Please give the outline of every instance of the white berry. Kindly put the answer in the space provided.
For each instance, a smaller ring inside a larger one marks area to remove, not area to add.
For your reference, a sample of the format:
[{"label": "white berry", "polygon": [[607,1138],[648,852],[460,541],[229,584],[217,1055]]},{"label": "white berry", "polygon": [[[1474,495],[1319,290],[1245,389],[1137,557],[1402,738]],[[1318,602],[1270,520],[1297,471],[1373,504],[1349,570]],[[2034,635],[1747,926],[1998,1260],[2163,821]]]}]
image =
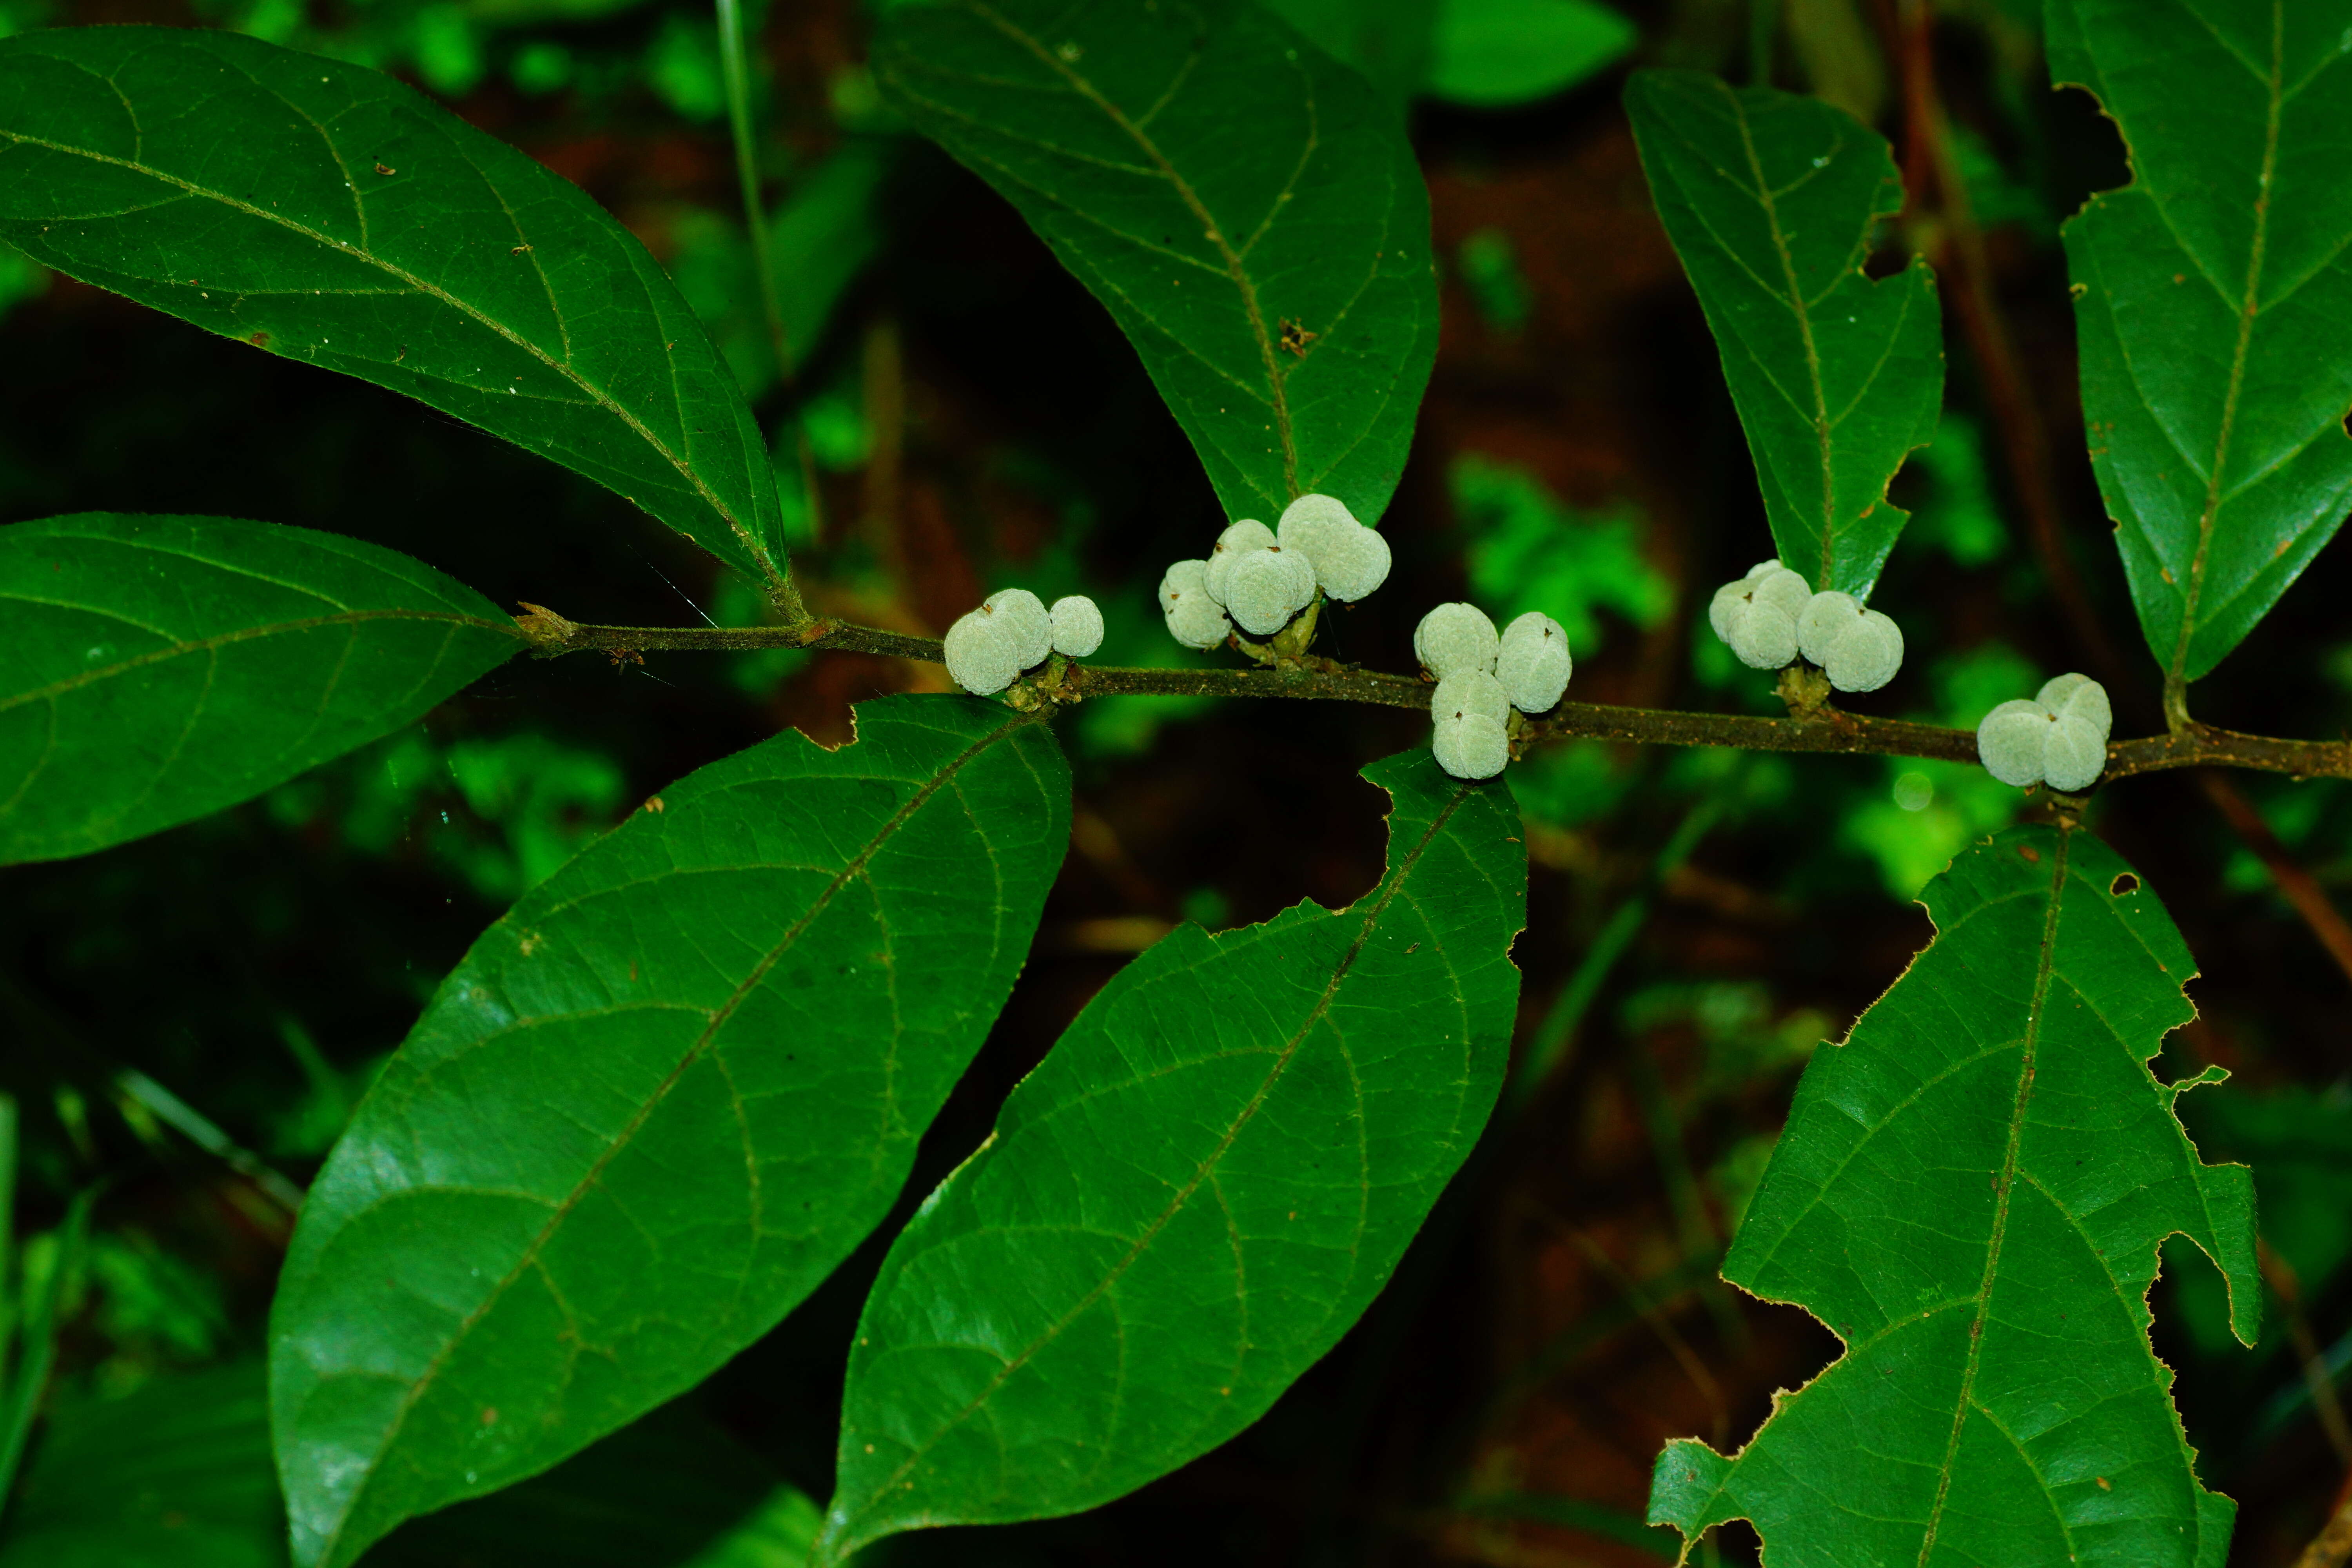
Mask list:
[{"label": "white berry", "polygon": [[2053,716],[2039,701],[2017,699],[1997,706],[1981,721],[1977,731],[1979,758],[1990,773],[2001,783],[2025,788],[2042,781],[2046,751],[2053,725]]},{"label": "white berry", "polygon": [[1799,619],[1813,598],[1804,578],[1772,561],[1759,563],[1738,583],[1720,588],[1710,605],[1710,624],[1744,663],[1758,668],[1779,668],[1793,661],[1799,650]]},{"label": "white berry", "polygon": [[1836,639],[1822,667],[1834,689],[1850,692],[1875,691],[1887,684],[1900,669],[1905,646],[1900,629],[1891,618],[1875,610],[1867,610]]},{"label": "white berry", "polygon": [[1279,630],[1313,598],[1316,587],[1314,570],[1304,555],[1278,545],[1239,552],[1225,578],[1225,604],[1234,622],[1255,637],[1266,637]]},{"label": "white berry", "polygon": [[1276,530],[1280,544],[1305,555],[1315,571],[1318,583],[1328,598],[1349,602],[1360,600],[1379,587],[1391,571],[1391,552],[1387,540],[1376,531],[1363,526],[1339,500],[1328,495],[1313,494],[1299,497],[1284,510]]},{"label": "white berry", "polygon": [[1081,595],[1069,595],[1056,600],[1048,612],[1053,649],[1069,658],[1082,658],[1095,653],[1104,638],[1104,623],[1098,605],[1090,598]]},{"label": "white berry", "polygon": [[944,657],[950,675],[958,685],[977,695],[989,696],[1008,687],[1023,669],[1004,618],[983,610],[976,610],[961,616],[949,630],[944,642]]},{"label": "white berry", "polygon": [[2079,673],[2070,673],[2053,679],[2042,688],[2035,700],[2062,719],[2078,719],[2089,724],[2103,743],[2112,731],[2112,708],[2103,685]]},{"label": "white berry", "polygon": [[1453,674],[1439,681],[1431,695],[1431,708],[1433,717],[1483,715],[1499,721],[1507,720],[1510,705],[1504,684],[1492,674],[1474,669]]},{"label": "white berry", "polygon": [[1863,606],[1850,595],[1835,591],[1825,591],[1813,595],[1798,618],[1800,650],[1804,658],[1818,667],[1826,668],[1830,647],[1862,617]]},{"label": "white berry", "polygon": [[1436,761],[1450,775],[1467,780],[1486,779],[1500,773],[1508,761],[1508,738],[1503,721],[1480,713],[1447,713],[1440,715],[1434,720],[1432,743]]},{"label": "white berry", "polygon": [[1458,602],[1440,605],[1424,616],[1414,632],[1414,649],[1421,665],[1441,679],[1467,670],[1493,671],[1498,652],[1500,640],[1491,620],[1474,605]]},{"label": "white berry", "polygon": [[982,609],[1005,626],[1020,668],[1025,669],[1043,662],[1052,649],[1051,624],[1045,605],[1031,590],[1012,587],[992,595],[984,603]]},{"label": "white berry", "polygon": [[2050,725],[2043,763],[2043,778],[2051,789],[2072,794],[2087,789],[2105,769],[2106,759],[2105,737],[2087,718],[2062,714]]},{"label": "white berry", "polygon": [[1518,616],[1504,630],[1499,640],[1496,673],[1511,704],[1531,714],[1546,711],[1559,701],[1572,672],[1572,661],[1563,628],[1549,616],[1530,611]]},{"label": "white berry", "polygon": [[1268,548],[1276,542],[1276,535],[1263,523],[1255,520],[1242,520],[1227,527],[1220,535],[1206,565],[1205,584],[1212,597],[1223,604],[1226,603],[1227,581],[1233,564],[1244,552]]},{"label": "white berry", "polygon": [[1166,623],[1172,636],[1186,647],[1200,649],[1213,648],[1223,641],[1231,628],[1224,609],[1207,593],[1203,581],[1206,563],[1199,560],[1177,561],[1167,569],[1158,590]]}]

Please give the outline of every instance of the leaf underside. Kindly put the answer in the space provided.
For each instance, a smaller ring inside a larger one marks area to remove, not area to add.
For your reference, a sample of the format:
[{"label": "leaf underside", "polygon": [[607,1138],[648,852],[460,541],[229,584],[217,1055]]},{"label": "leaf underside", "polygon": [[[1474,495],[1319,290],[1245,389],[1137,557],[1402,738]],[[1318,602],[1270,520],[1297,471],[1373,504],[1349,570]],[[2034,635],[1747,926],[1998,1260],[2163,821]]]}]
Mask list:
[{"label": "leaf underside", "polygon": [[1115,976],[1005,1103],[992,1140],[931,1195],[894,1244],[866,1306],[850,1359],[837,1475],[824,1542],[835,1556],[898,1531],[953,1522],[996,1522],[1074,1512],[1120,1495],[1222,1442],[1261,1415],[1363,1311],[1481,1131],[1506,1065],[1518,977],[1507,952],[1523,920],[1525,860],[1515,805],[1500,784],[1463,785],[1416,751],[1366,770],[1392,796],[1389,870],[1378,889],[1341,912],[1304,902],[1265,924],[1213,935],[1184,925]]},{"label": "leaf underside", "polygon": [[1249,0],[951,0],[892,12],[873,53],[877,80],[897,108],[1005,196],[1114,315],[1196,449],[1229,515],[1271,521],[1296,494],[1332,493],[1367,522],[1378,520],[1399,479],[1436,348],[1438,312],[1426,191],[1396,113],[1367,82]]},{"label": "leaf underside", "polygon": [[781,559],[779,508],[762,437],[734,381],[699,323],[643,246],[573,185],[382,73],[215,30],[111,26],[29,32],[0,42],[0,236],[48,267],[276,354],[352,374],[418,399],[601,482],[756,580],[774,581]]},{"label": "leaf underside", "polygon": [[1886,488],[1910,451],[1932,439],[1939,418],[1943,368],[1938,302],[1932,270],[1919,258],[1896,276],[1874,281],[1862,271],[1880,220],[1901,210],[1903,191],[1886,141],[1833,105],[1767,88],[1733,89],[1712,74],[1654,68],[1634,73],[1624,97],[1656,205],[1707,318],[1752,454],[1780,559],[1815,587],[1866,599],[1908,515],[1886,501]]},{"label": "leaf underside", "polygon": [[279,1283],[271,1325],[272,1406],[297,1565],[339,1568],[400,1520],[529,1476],[698,1381],[780,1320],[880,1220],[903,1183],[917,1141],[1003,1005],[1068,839],[1067,765],[1044,724],[966,697],[896,697],[862,706],[857,743],[828,752],[792,731],[690,774],[530,892],[473,946],[364,1101],[310,1193]]},{"label": "leaf underside", "polygon": [[1798,1394],[1777,1396],[1772,1415],[1734,1459],[1691,1439],[1672,1443],[1657,1461],[1649,1517],[1689,1538],[1734,1517],[1754,1522],[1773,1568],[1851,1568],[1854,1564],[2220,1568],[2235,1505],[2203,1489],[2147,1331],[2159,1242],[2181,1232],[2218,1263],[2229,1282],[2235,1333],[2252,1344],[2258,1313],[2252,1184],[2244,1166],[2203,1164],[2173,1112],[2182,1085],[2160,1085],[2147,1068],[2165,1033],[2195,1016],[2182,991],[2194,963],[2161,905],[2113,852],[2084,832],[2027,826],[1967,850],[1924,893],[1938,934],[1842,1044],[1815,1054],[1723,1274],[1754,1295],[1802,1307],[1839,1334],[1845,1353]]},{"label": "leaf underside", "polygon": [[2352,443],[2343,426],[2352,397],[2352,192],[2343,177],[2343,149],[2352,139],[2351,0],[2051,0],[2048,21],[2053,82],[2088,88],[2121,130],[2132,160],[2133,184],[2095,196],[2064,227],[2080,343],[2082,392],[2092,457],[2147,645],[2171,677],[2201,678],[2242,640],[2336,531],[2352,501]]},{"label": "leaf underside", "polygon": [[13,656],[0,669],[0,864],[90,853],[231,805],[407,723],[526,646],[509,619],[475,591],[401,553],[333,534],[234,519],[83,513],[0,527],[0,622],[8,628]]}]

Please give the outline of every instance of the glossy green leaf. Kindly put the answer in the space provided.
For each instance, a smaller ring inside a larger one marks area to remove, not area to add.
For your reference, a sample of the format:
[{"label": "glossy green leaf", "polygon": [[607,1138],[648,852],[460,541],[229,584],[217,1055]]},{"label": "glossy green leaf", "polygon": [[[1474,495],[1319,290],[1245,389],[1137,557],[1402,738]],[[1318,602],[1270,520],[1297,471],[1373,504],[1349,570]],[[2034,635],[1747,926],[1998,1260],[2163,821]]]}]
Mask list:
[{"label": "glossy green leaf", "polygon": [[50,1422],[0,1532],[0,1568],[283,1568],[282,1515],[269,1458],[268,1415],[260,1367],[253,1363],[158,1378],[122,1399],[67,1403]]},{"label": "glossy green leaf", "polygon": [[1068,773],[1048,728],[968,697],[900,697],[865,704],[856,744],[828,752],[792,731],[681,780],[529,893],[475,944],[368,1095],[310,1191],[281,1275],[271,1326],[272,1410],[298,1565],[338,1568],[401,1520],[530,1476],[696,1382],[776,1322],[878,1222],[902,1185],[918,1139],[1003,1006],[1068,839]]},{"label": "glossy green leaf", "polygon": [[2352,400],[2352,193],[2343,178],[2343,149],[2352,135],[2352,2],[2323,0],[2049,0],[2048,29],[2053,80],[2088,87],[2126,137],[2134,183],[2094,197],[2063,230],[2077,305],[2082,393],[2092,455],[2144,633],[2155,657],[2175,680],[2200,679],[2242,641],[2337,529],[2352,501],[2352,446],[2342,423]]},{"label": "glossy green leaf", "polygon": [[1183,925],[1116,975],[1006,1102],[992,1139],[932,1195],[892,1247],[862,1316],[849,1365],[835,1494],[817,1560],[920,1525],[1013,1521],[1072,1512],[1113,1499],[1223,1442],[1261,1415],[1364,1310],[1484,1126],[1503,1075],[1518,984],[1507,951],[1522,922],[1526,866],[1516,805],[1499,784],[1463,785],[1415,751],[1366,770],[1392,796],[1389,871],[1377,888],[1345,911],[1304,902],[1265,924],[1213,934]]},{"label": "glossy green leaf", "polygon": [[[286,1568],[286,1523],[272,1465],[264,1368],[254,1361],[156,1378],[123,1398],[67,1403],[51,1423],[24,1489],[0,1527],[0,1568]],[[466,1502],[405,1526],[367,1554],[364,1568],[799,1568],[820,1520],[814,1504],[716,1426],[674,1405],[654,1412],[552,1469],[494,1497]]]},{"label": "glossy green leaf", "polygon": [[0,863],[64,858],[101,849],[233,805],[404,725],[527,646],[509,618],[475,591],[397,552],[316,531],[228,519],[83,513],[0,527],[0,622],[8,628],[13,656],[0,672]]},{"label": "glossy green leaf", "polygon": [[1426,193],[1393,107],[1365,81],[1249,0],[1139,5],[1127,0],[950,0],[895,10],[875,46],[877,79],[895,106],[1007,196],[1117,319],[1192,442],[1229,513],[1271,519],[1296,494],[1333,493],[1368,522],[1381,514],[1400,476],[1435,351],[1438,314]]},{"label": "glossy green leaf", "polygon": [[2203,1164],[2173,1111],[2186,1084],[2162,1085],[2147,1069],[2164,1034],[2195,1016],[2182,991],[2194,963],[2156,896],[2104,845],[2082,832],[2026,826],[1969,848],[1923,895],[1938,934],[1841,1045],[1817,1051],[1722,1272],[1754,1295],[1803,1307],[1839,1335],[1845,1353],[1797,1394],[1777,1396],[1772,1415],[1735,1459],[1690,1439],[1671,1444],[1657,1462],[1649,1517],[1690,1537],[1734,1517],[1753,1521],[1773,1568],[1847,1568],[1865,1564],[2221,1568],[2235,1505],[2200,1488],[2163,1366],[2149,1346],[2147,1299],[2164,1237],[2186,1234],[2229,1278],[2237,1336],[2251,1344],[2259,1311],[2252,1187],[2244,1166]]},{"label": "glossy green leaf", "polygon": [[274,353],[350,374],[412,396],[593,478],[755,578],[778,571],[779,505],[760,429],[700,325],[643,247],[574,186],[383,74],[224,32],[177,28],[109,27],[32,32],[0,41],[0,235],[45,265]]},{"label": "glossy green leaf", "polygon": [[1266,6],[1333,57],[1365,76],[1399,111],[1425,86],[1429,74],[1437,14],[1444,0],[1260,0]]},{"label": "glossy green leaf", "polygon": [[1935,436],[1944,375],[1937,299],[1931,269],[1918,258],[1895,277],[1874,280],[1863,273],[1880,220],[1901,209],[1903,192],[1886,142],[1843,111],[1818,100],[1759,87],[1735,89],[1713,76],[1682,70],[1644,70],[1633,77],[1625,98],[1657,208],[1707,316],[1753,457],[1780,559],[1815,586],[1866,598],[1908,515],[1886,501],[1886,488],[1909,452]]}]

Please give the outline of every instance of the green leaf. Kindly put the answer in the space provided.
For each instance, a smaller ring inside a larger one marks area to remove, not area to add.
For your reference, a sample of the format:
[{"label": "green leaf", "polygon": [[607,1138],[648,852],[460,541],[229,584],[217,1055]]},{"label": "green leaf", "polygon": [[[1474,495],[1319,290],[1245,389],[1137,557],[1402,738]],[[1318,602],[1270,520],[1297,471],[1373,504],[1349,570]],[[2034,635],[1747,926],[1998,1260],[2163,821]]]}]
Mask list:
[{"label": "green leaf", "polygon": [[1655,202],[1715,335],[1755,463],[1780,559],[1816,586],[1866,598],[1908,515],[1886,501],[1886,488],[1909,451],[1930,441],[1937,425],[1943,373],[1938,307],[1932,271],[1917,258],[1897,276],[1874,281],[1862,272],[1880,219],[1901,209],[1902,189],[1886,142],[1840,109],[1766,88],[1734,89],[1715,77],[1682,70],[1642,70],[1632,78],[1625,98]]},{"label": "green leaf", "polygon": [[1437,16],[1444,0],[1261,0],[1262,4],[1334,58],[1363,74],[1399,111],[1427,83]]},{"label": "green leaf", "polygon": [[1434,353],[1439,316],[1425,189],[1393,108],[1361,79],[1248,0],[1143,6],[1128,0],[953,0],[892,12],[875,47],[876,76],[895,106],[1003,193],[1118,320],[1195,447],[1228,513],[1270,520],[1298,493],[1332,493],[1367,521],[1378,519],[1397,485]]},{"label": "green leaf", "polygon": [[14,654],[0,674],[0,863],[65,858],[98,850],[224,808],[404,725],[527,646],[509,618],[473,590],[392,550],[311,530],[226,519],[84,513],[0,527],[0,600]]},{"label": "green leaf", "polygon": [[992,1138],[930,1197],[892,1247],[863,1313],[850,1360],[835,1497],[816,1560],[921,1525],[1010,1521],[1068,1513],[1116,1498],[1238,1433],[1339,1339],[1369,1304],[1484,1126],[1503,1075],[1518,984],[1507,951],[1522,922],[1526,870],[1516,805],[1503,787],[1461,784],[1416,751],[1366,770],[1391,796],[1390,870],[1376,889],[1342,912],[1304,902],[1265,924],[1213,935],[1183,925],[1115,976],[1005,1103]]},{"label": "green leaf", "polygon": [[2146,1300],[2165,1236],[2186,1234],[2229,1278],[2236,1334],[2252,1343],[2259,1310],[2252,1186],[2244,1166],[2203,1164],[2173,1113],[2177,1096],[2216,1072],[2168,1087],[2147,1071],[2164,1034],[2195,1016],[2182,991],[2194,963],[2158,900],[2114,853],[2084,832],[2025,826],[1968,849],[1923,895],[1938,934],[1841,1045],[1817,1051],[1722,1273],[1754,1295],[1802,1307],[1839,1334],[1845,1353],[1798,1394],[1776,1396],[1774,1413],[1735,1459],[1690,1439],[1671,1444],[1657,1461],[1649,1517],[1690,1537],[1733,1517],[1753,1521],[1773,1568],[1847,1568],[1863,1563],[2221,1568],[2235,1505],[2201,1489],[2169,1392],[2171,1374],[2151,1352]]},{"label": "green leaf", "polygon": [[604,483],[742,572],[770,582],[780,573],[779,505],[760,429],[700,325],[643,247],[574,186],[383,74],[220,31],[106,27],[32,32],[0,42],[0,234],[47,266],[285,357],[343,372],[408,395]]},{"label": "green leaf", "polygon": [[[271,1462],[264,1369],[257,1360],[156,1378],[122,1398],[67,1403],[53,1420],[25,1488],[0,1530],[0,1568],[285,1568],[285,1518]],[[367,1554],[366,1568],[800,1568],[819,1518],[814,1503],[721,1429],[676,1404],[655,1411],[546,1473],[494,1497],[460,1504],[404,1528]]]},{"label": "green leaf", "polygon": [[2241,642],[2335,532],[2352,500],[2352,444],[2342,426],[2352,392],[2352,195],[2341,176],[2341,149],[2352,135],[2352,58],[2342,47],[2352,16],[2347,0],[2052,0],[2047,11],[2053,81],[2089,88],[2126,140],[2135,177],[2130,186],[2095,195],[2063,229],[2077,303],[2082,391],[2093,458],[2147,645],[2174,682],[2200,679]]},{"label": "green leaf", "polygon": [[67,1403],[51,1421],[0,1535],[0,1568],[282,1568],[282,1516],[269,1461],[268,1412],[257,1363],[159,1378],[121,1399]]},{"label": "green leaf", "polygon": [[1429,90],[1435,97],[1475,107],[1507,107],[1536,100],[1583,82],[1625,56],[1638,40],[1636,29],[1623,16],[1594,0],[1444,0],[1438,12]]},{"label": "green leaf", "polygon": [[1033,719],[965,697],[914,697],[866,703],[856,744],[828,752],[792,731],[688,776],[529,893],[475,944],[371,1091],[310,1192],[281,1276],[271,1324],[272,1408],[298,1565],[339,1568],[400,1520],[528,1477],[698,1380],[776,1322],[878,1222],[900,1189],[919,1136],[1003,1006],[1068,839],[1068,774],[1048,729]]}]

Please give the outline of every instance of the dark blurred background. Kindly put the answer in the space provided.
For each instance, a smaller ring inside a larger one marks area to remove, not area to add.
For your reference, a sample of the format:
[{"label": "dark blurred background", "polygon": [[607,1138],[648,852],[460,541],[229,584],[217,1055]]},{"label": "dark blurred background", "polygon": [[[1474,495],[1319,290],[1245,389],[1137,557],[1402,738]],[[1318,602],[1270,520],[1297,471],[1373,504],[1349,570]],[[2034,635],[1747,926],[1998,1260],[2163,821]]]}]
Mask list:
[{"label": "dark blurred background", "polygon": [[[911,1538],[875,1554],[911,1563],[1636,1564],[1673,1554],[1640,1521],[1652,1458],[1672,1436],[1733,1445],[1838,1351],[1810,1318],[1740,1296],[1714,1277],[1810,1051],[1843,1033],[1932,933],[1914,895],[1957,849],[2029,808],[1979,770],[1924,762],[1557,745],[1512,769],[1533,861],[1517,1047],[1528,1094],[1497,1123],[1357,1331],[1249,1433],[1121,1503],[1072,1521]],[[2153,685],[2084,450],[2060,225],[2088,193],[2128,178],[2120,142],[2084,93],[2050,91],[2032,0],[1447,1],[1461,20],[1409,111],[1433,200],[1445,328],[1411,466],[1384,525],[1398,558],[1389,591],[1328,622],[1325,652],[1406,670],[1412,624],[1438,599],[1550,612],[1571,634],[1582,700],[1772,711],[1694,610],[1772,547],[1713,344],[1654,213],[1617,98],[1628,65],[1687,64],[1829,97],[1891,136],[1911,195],[1882,259],[1927,253],[1943,279],[1950,379],[1942,429],[1896,481],[1913,520],[1874,601],[1904,625],[1910,662],[1860,710],[1958,724],[2070,668],[2108,679],[2124,734],[2153,729]],[[89,858],[0,871],[0,1070],[23,1115],[16,1226],[37,1274],[71,1194],[105,1182],[45,1435],[0,1542],[5,1568],[66,1562],[39,1529],[97,1490],[131,1531],[95,1563],[278,1562],[253,1369],[294,1194],[440,977],[514,896],[667,782],[785,726],[845,740],[855,700],[945,685],[938,669],[866,657],[780,653],[516,661],[411,728],[245,806]],[[795,374],[770,355],[733,173],[712,14],[694,0],[0,0],[0,29],[121,21],[228,27],[389,68],[583,186],[645,241],[709,321],[774,438],[800,572],[820,610],[932,636],[996,585],[1096,595],[1118,663],[1178,663],[1151,597],[1166,562],[1203,552],[1223,519],[1190,449],[1108,316],[997,197],[896,121],[862,65],[873,15],[855,0],[752,6],[761,148]],[[2234,1079],[2181,1101],[2209,1158],[2247,1159],[2261,1187],[2270,1298],[2257,1350],[2229,1340],[2219,1278],[2193,1249],[2168,1257],[2155,1332],[2208,1483],[2242,1501],[2234,1564],[2288,1563],[2339,1498],[2352,1448],[2333,1383],[2352,1359],[2352,977],[2326,948],[2331,904],[2352,899],[2352,792],[2341,783],[2157,774],[2100,796],[2092,820],[2163,896],[2203,967],[2159,1075],[2222,1064]],[[0,253],[0,521],[92,509],[234,515],[344,531],[408,552],[488,594],[609,624],[749,624],[758,596],[611,494],[415,404],[215,338]],[[1062,721],[1078,780],[1075,842],[1011,1006],[923,1149],[910,1203],[984,1138],[1000,1099],[1118,965],[1183,919],[1219,928],[1363,892],[1381,868],[1383,799],[1354,771],[1426,735],[1390,710],[1128,699],[1087,703]],[[541,1483],[410,1526],[369,1562],[784,1564],[829,1472],[846,1333],[892,1222],[828,1287],[706,1386]],[[2245,731],[2333,737],[2352,721],[2352,557],[2337,543],[2195,697],[2200,716]],[[146,1435],[188,1428],[220,1458],[206,1491],[105,1476]],[[1364,16],[1339,0],[1284,0],[1298,22],[1344,47]],[[1752,1563],[1755,1540],[1733,1526],[1706,1552]],[[1543,46],[1479,51],[1476,26]]]}]

